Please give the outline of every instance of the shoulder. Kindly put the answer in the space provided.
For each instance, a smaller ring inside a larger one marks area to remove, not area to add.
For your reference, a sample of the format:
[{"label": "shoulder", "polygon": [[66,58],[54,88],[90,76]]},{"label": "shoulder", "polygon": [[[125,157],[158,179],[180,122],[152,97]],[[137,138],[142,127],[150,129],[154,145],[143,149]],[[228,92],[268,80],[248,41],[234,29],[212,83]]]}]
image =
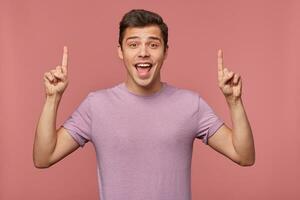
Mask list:
[{"label": "shoulder", "polygon": [[86,97],[92,104],[95,103],[99,104],[100,103],[105,101],[109,101],[112,97],[117,91],[117,85],[115,85],[110,87],[106,87],[99,89],[93,90],[89,92],[88,93]]},{"label": "shoulder", "polygon": [[196,100],[200,97],[199,93],[193,90],[186,88],[176,86],[172,85],[169,85],[169,86],[173,91],[174,95],[176,95],[178,97],[188,99]]},{"label": "shoulder", "polygon": [[194,107],[198,107],[199,101],[199,100],[201,97],[199,93],[198,92],[191,89],[180,87],[172,85],[169,85],[169,90],[172,95],[171,94],[173,100],[175,101],[182,104],[182,105],[186,105],[187,107],[191,106]]}]

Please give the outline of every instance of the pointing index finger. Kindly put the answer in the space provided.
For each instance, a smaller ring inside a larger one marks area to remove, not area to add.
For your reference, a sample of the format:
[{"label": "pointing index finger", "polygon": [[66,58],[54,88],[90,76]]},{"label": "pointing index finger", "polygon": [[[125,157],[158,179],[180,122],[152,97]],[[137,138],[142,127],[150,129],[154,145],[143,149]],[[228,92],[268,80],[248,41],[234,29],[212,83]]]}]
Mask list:
[{"label": "pointing index finger", "polygon": [[68,50],[67,46],[64,46],[63,52],[62,65],[63,70],[67,71],[68,61]]},{"label": "pointing index finger", "polygon": [[219,76],[223,75],[223,53],[221,49],[219,49],[218,52],[218,74]]}]

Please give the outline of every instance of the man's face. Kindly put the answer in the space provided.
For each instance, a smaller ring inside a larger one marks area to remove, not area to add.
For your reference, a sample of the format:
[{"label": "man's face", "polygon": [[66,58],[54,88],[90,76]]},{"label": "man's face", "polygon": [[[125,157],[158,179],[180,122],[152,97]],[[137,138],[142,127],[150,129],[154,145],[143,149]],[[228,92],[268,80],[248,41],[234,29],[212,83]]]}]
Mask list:
[{"label": "man's face", "polygon": [[127,70],[127,82],[130,87],[134,87],[139,86],[146,87],[155,85],[160,84],[160,70],[165,59],[167,54],[167,48],[164,52],[164,44],[160,28],[155,25],[150,26],[142,27],[130,27],[125,30],[124,37],[122,43],[122,49],[118,46],[118,53],[120,58],[122,59]]}]

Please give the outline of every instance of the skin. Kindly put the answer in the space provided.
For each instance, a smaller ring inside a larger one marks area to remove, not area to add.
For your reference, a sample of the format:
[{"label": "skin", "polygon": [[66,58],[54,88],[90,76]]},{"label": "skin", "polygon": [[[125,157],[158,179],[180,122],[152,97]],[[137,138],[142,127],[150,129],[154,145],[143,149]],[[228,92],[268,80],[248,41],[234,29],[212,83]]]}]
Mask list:
[{"label": "skin", "polygon": [[251,128],[243,105],[242,98],[242,81],[240,75],[224,67],[223,56],[222,50],[218,50],[218,81],[219,87],[224,95],[229,108],[232,123],[233,127],[232,129],[225,124],[219,128],[217,132],[213,136],[209,138],[208,143],[212,148],[219,152],[238,164],[242,166],[252,166],[255,162],[255,150],[253,137]]},{"label": "skin", "polygon": [[57,66],[53,69],[45,73],[43,77],[44,83],[46,100],[36,128],[35,138],[33,148],[33,160],[35,168],[47,168],[58,162],[78,148],[79,144],[68,134],[67,130],[61,127],[56,131],[56,124],[57,112],[61,98],[68,84],[68,48],[64,47],[63,55],[61,64]]},{"label": "skin", "polygon": [[[36,129],[35,138],[33,149],[33,159],[35,167],[40,168],[48,168],[76,150],[80,145],[68,134],[67,130],[61,127],[56,131],[56,120],[58,107],[63,94],[68,84],[68,48],[64,47],[62,63],[53,69],[44,74],[44,81],[46,100]],[[122,48],[118,46],[118,54],[127,70],[127,74],[125,83],[128,89],[139,95],[150,95],[160,90],[162,86],[160,79],[160,71],[164,61],[167,56],[167,49],[164,51],[163,41],[160,30],[157,26],[148,26],[141,28],[130,28],[126,29],[125,36],[122,44]],[[254,143],[251,129],[242,101],[242,83],[240,75],[231,71],[224,67],[223,58],[223,53],[219,49],[218,56],[218,83],[228,105],[231,117],[233,128],[231,129],[225,124],[220,127],[215,134],[208,139],[208,145],[218,152],[222,154],[241,166],[250,166],[254,164],[255,160],[255,154]],[[153,63],[150,75],[142,78],[138,76],[137,72],[134,66],[135,62],[145,62],[145,61]]]},{"label": "skin", "polygon": [[[118,57],[122,60],[127,71],[127,74],[125,82],[126,85],[129,90],[139,95],[150,95],[160,90],[162,86],[160,79],[160,71],[164,61],[167,56],[167,48],[164,52],[164,45],[162,35],[160,30],[158,26],[147,26],[142,28],[134,27],[130,27],[125,30],[124,38],[122,42],[122,48],[118,45]],[[153,63],[153,67],[152,67],[150,72],[150,76],[146,78],[139,77],[136,68],[133,66],[138,62],[149,62]]]}]

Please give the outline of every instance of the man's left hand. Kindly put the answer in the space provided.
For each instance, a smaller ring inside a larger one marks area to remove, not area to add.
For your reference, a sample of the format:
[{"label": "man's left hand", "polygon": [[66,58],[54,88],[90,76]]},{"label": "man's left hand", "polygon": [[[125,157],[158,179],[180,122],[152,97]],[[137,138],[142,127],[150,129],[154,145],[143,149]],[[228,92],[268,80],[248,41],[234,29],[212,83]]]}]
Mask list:
[{"label": "man's left hand", "polygon": [[233,103],[237,101],[238,100],[240,100],[242,91],[242,81],[240,75],[231,71],[227,69],[229,68],[224,68],[223,59],[223,54],[222,50],[219,50],[218,53],[218,82],[219,87],[223,93],[228,103]]}]

